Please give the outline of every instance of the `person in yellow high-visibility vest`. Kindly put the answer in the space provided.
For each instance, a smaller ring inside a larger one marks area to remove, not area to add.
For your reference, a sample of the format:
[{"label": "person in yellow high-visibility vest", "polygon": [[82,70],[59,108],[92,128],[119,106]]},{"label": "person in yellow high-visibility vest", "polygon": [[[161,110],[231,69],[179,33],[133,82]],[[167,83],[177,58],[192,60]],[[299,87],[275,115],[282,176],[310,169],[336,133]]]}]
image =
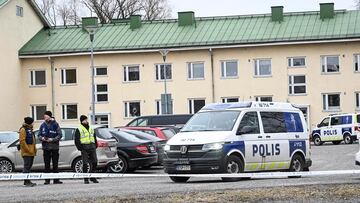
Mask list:
[{"label": "person in yellow high-visibility vest", "polygon": [[[89,124],[87,116],[81,114],[80,119],[80,123],[79,128],[76,130],[75,135],[75,144],[78,150],[81,151],[82,158],[83,164],[83,173],[89,172],[92,173],[96,171],[97,163],[97,157],[96,152],[97,144],[96,136],[93,129]],[[90,181],[94,183],[98,183],[98,180],[95,178],[90,178]],[[89,184],[89,179],[85,177],[84,182],[85,184]],[[89,166],[90,168],[87,167]]]}]

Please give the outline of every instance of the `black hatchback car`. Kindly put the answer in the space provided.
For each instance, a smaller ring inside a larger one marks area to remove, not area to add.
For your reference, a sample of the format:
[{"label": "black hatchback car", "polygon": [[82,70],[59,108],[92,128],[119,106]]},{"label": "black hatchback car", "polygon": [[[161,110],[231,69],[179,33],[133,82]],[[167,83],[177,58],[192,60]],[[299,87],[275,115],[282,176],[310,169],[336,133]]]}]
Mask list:
[{"label": "black hatchback car", "polygon": [[152,141],[145,139],[141,139],[133,135],[126,132],[120,131],[116,129],[108,129],[108,133],[110,134],[118,141],[117,146],[117,150],[119,158],[119,163],[112,167],[117,167],[116,171],[121,172],[119,173],[132,172],[138,168],[152,165],[158,162],[158,155],[156,151],[156,144]]}]

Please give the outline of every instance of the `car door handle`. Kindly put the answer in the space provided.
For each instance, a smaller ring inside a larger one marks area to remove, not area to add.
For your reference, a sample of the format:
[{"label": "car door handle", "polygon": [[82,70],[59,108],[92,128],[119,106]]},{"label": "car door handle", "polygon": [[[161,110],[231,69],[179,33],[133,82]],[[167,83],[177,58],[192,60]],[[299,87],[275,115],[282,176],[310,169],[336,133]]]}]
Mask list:
[{"label": "car door handle", "polygon": [[266,138],[271,138],[271,136],[266,136]]},{"label": "car door handle", "polygon": [[258,138],[262,138],[262,136],[258,136]]}]

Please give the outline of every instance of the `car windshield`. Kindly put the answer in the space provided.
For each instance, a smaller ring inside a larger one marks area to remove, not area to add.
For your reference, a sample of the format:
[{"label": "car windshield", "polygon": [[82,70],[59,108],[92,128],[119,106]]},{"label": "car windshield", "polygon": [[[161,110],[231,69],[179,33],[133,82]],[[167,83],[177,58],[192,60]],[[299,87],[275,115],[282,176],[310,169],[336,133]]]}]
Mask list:
[{"label": "car windshield", "polygon": [[169,139],[175,135],[176,133],[170,129],[163,129],[162,131],[166,137],[168,139]]},{"label": "car windshield", "polygon": [[10,143],[14,141],[19,138],[19,137],[18,133],[14,132],[10,132],[8,133],[0,133],[0,143]]},{"label": "car windshield", "polygon": [[181,131],[182,132],[207,131],[230,131],[232,130],[237,119],[240,113],[240,111],[210,111],[208,112],[202,112],[194,115]]}]

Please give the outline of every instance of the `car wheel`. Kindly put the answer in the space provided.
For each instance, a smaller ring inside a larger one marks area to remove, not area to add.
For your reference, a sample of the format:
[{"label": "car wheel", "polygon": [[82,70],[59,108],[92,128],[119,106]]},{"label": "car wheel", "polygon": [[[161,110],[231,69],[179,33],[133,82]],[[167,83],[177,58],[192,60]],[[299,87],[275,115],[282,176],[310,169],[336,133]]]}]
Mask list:
[{"label": "car wheel", "polygon": [[7,159],[4,158],[0,158],[0,173],[10,173],[14,171],[14,166],[12,162]]},{"label": "car wheel", "polygon": [[331,142],[335,145],[339,145],[342,141],[333,141]]},{"label": "car wheel", "polygon": [[[225,169],[225,173],[233,174],[242,173],[244,172],[244,164],[242,160],[237,156],[233,155],[230,155],[227,160],[224,169]],[[242,179],[240,178],[227,178],[223,177],[222,180],[225,181],[237,181]]]},{"label": "car wheel", "polygon": [[127,161],[124,157],[120,156],[119,157],[119,161],[115,164],[110,165],[109,167],[109,171],[113,173],[125,173],[127,171],[128,167]]},{"label": "car wheel", "polygon": [[314,136],[313,141],[316,146],[319,146],[323,144],[323,142],[322,142],[320,137],[318,136]]},{"label": "car wheel", "polygon": [[352,144],[353,142],[353,140],[351,136],[352,135],[346,134],[344,136],[344,143],[347,144]]},{"label": "car wheel", "polygon": [[176,183],[185,183],[191,178],[189,177],[181,177],[169,176],[172,181]]},{"label": "car wheel", "polygon": [[[72,171],[76,173],[83,173],[83,162],[81,157],[76,158],[73,162],[72,167]],[[89,170],[86,172],[89,172],[90,168],[89,163],[87,169]]]},{"label": "car wheel", "polygon": [[[298,155],[300,154],[295,154],[292,159],[290,165],[289,171],[292,172],[299,172],[304,171],[305,165],[305,161],[302,156]],[[289,176],[289,178],[299,178],[302,176]]]}]

